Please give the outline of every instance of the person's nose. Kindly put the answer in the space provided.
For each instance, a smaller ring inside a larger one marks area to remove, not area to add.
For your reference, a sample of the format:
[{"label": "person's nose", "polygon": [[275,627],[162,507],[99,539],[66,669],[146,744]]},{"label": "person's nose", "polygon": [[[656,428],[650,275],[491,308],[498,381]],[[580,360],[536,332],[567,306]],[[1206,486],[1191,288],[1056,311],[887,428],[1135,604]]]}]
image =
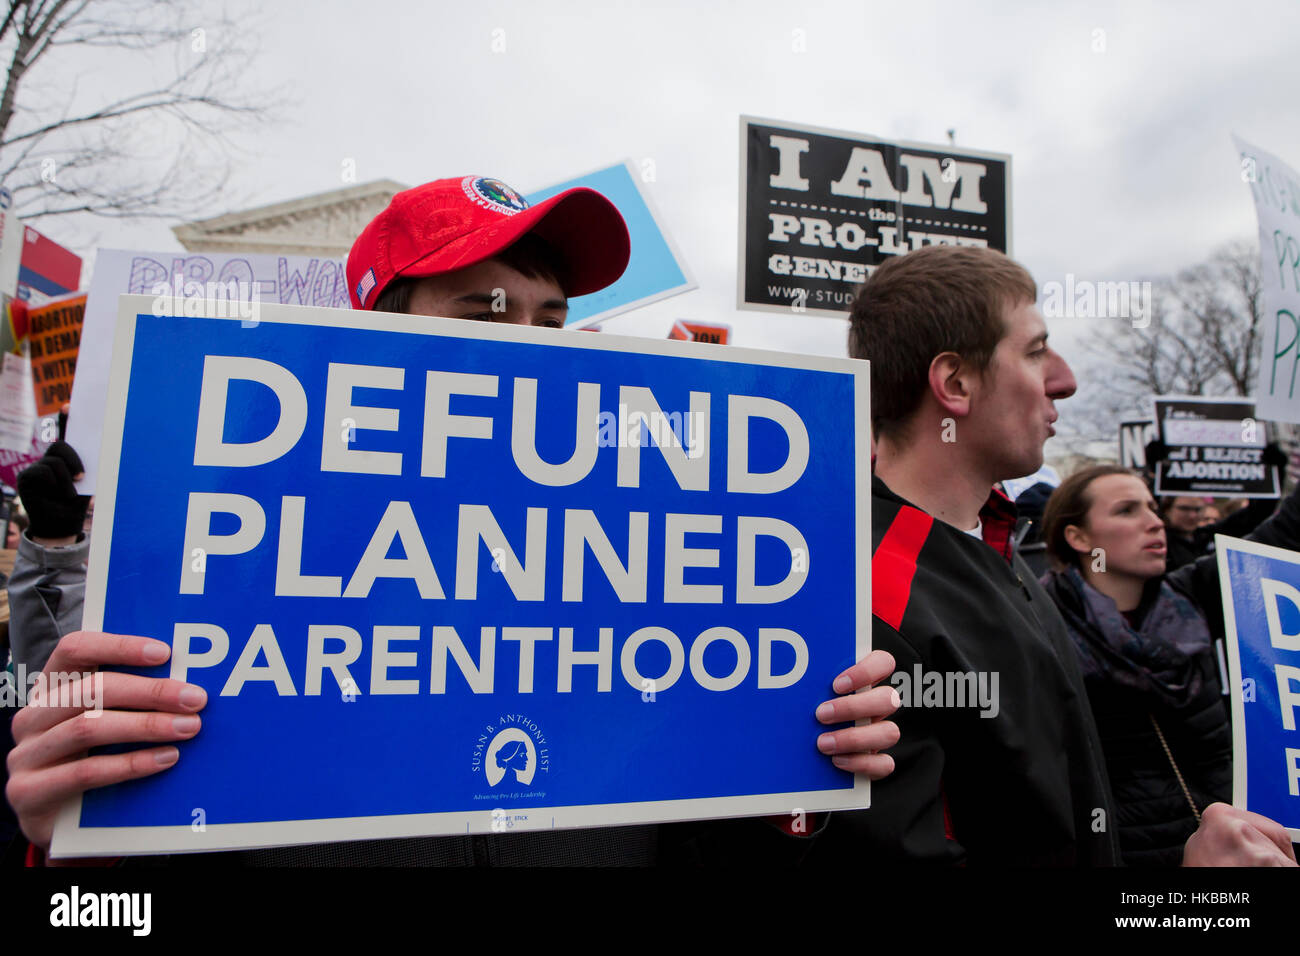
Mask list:
[{"label": "person's nose", "polygon": [[1045,385],[1045,390],[1048,397],[1053,400],[1065,399],[1074,394],[1077,389],[1077,383],[1071,370],[1065,360],[1058,354],[1053,351],[1051,364]]}]

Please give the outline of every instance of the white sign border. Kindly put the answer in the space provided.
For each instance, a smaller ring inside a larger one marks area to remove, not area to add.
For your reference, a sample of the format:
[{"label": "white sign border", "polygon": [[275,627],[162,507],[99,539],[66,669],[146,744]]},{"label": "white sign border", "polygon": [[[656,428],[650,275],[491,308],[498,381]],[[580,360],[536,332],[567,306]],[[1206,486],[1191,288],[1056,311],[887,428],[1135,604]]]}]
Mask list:
[{"label": "white sign border", "polygon": [[[80,822],[82,802],[80,794],[62,808],[54,826],[50,858],[196,852],[371,839],[493,833],[491,810],[208,825],[200,832],[185,823],[173,826],[83,827]],[[431,317],[271,304],[263,305],[257,322],[403,332],[442,337],[496,340],[615,352],[630,352],[846,374],[854,377],[855,447],[869,456],[869,367],[866,361],[613,334],[568,336],[549,329]],[[522,821],[513,831],[610,826],[869,808],[870,783],[855,773],[852,786],[830,790],[564,807],[529,807],[512,810],[512,814],[548,818]],[[152,313],[153,296],[121,294],[104,416],[96,531],[91,538],[83,629],[102,630],[126,402],[137,314]],[[856,659],[860,660],[871,650],[871,477],[860,453],[856,478],[856,562],[860,572],[857,592]],[[205,301],[201,317],[216,321],[243,321],[220,314],[225,304]],[[184,313],[197,311],[197,303],[186,302]]]}]

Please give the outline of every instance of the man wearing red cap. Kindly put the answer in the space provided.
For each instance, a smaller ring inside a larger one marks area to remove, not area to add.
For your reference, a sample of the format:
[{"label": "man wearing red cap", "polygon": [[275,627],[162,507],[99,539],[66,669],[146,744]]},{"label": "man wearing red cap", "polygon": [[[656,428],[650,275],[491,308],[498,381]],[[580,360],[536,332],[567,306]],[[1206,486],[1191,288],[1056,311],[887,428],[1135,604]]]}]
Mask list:
[{"label": "man wearing red cap", "polygon": [[[519,324],[563,324],[567,297],[592,293],[614,283],[624,271],[630,256],[629,235],[620,213],[603,195],[586,188],[569,189],[533,207],[507,184],[483,176],[441,180],[399,193],[356,239],[348,259],[347,276],[353,308],[466,318],[490,317]],[[505,297],[482,293],[495,288],[506,291]]]},{"label": "man wearing red cap", "polygon": [[[571,189],[534,206],[501,181],[473,176],[441,180],[399,193],[356,239],[347,261],[347,276],[353,308],[562,328],[568,311],[567,296],[588,294],[614,283],[625,269],[631,252],[627,229],[615,206],[592,189]],[[28,707],[15,716],[7,793],[23,831],[39,853],[48,848],[57,811],[71,798],[84,791],[164,771],[180,758],[174,743],[196,736],[207,697],[204,689],[175,680],[108,673],[103,681],[102,716],[90,720],[81,708]],[[443,837],[280,848],[243,854],[248,862],[276,864],[648,864],[664,858],[661,828],[651,826],[532,832],[486,837]],[[762,821],[731,821],[707,827],[682,825],[668,835],[680,855],[705,862],[744,855],[759,862],[795,859],[805,841]],[[45,666],[46,671],[83,672],[105,667],[150,668],[167,661],[171,649],[164,642],[142,637],[76,632],[61,638]],[[885,679],[894,669],[893,657],[878,650],[833,679],[835,697],[819,706],[816,717],[826,725],[890,716],[899,705],[898,693],[888,685],[855,693]],[[898,742],[897,727],[890,721],[823,732],[816,744],[840,768],[878,779],[893,771],[893,758],[877,752]],[[145,743],[157,746],[120,753],[86,755],[91,747]],[[718,731],[721,742],[743,730]]]}]

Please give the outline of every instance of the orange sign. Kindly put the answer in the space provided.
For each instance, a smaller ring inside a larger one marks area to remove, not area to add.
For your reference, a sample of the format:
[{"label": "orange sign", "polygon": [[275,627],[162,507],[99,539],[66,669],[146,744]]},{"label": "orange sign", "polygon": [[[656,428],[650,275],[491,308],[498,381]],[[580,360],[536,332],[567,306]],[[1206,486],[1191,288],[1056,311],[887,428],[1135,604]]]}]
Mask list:
[{"label": "orange sign", "polygon": [[668,338],[689,341],[696,341],[717,344],[727,344],[729,340],[730,327],[726,324],[693,322],[678,320],[673,326],[669,333]]},{"label": "orange sign", "polygon": [[61,406],[70,399],[87,297],[85,293],[63,297],[27,311],[32,372],[38,416],[57,414]]}]

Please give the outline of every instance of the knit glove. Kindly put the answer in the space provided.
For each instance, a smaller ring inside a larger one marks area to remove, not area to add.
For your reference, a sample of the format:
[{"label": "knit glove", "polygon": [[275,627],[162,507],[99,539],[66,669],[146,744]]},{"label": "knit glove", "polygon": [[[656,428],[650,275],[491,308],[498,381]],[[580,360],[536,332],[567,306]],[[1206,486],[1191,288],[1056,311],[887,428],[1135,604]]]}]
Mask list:
[{"label": "knit glove", "polygon": [[91,496],[77,494],[73,479],[84,472],[82,462],[73,448],[61,439],[51,444],[41,459],[19,473],[16,482],[18,494],[30,519],[29,536],[36,538],[59,538],[80,535]]},{"label": "knit glove", "polygon": [[1162,440],[1156,439],[1146,444],[1144,449],[1146,462],[1149,469],[1153,469],[1156,463],[1166,459],[1168,454],[1168,447]]}]

